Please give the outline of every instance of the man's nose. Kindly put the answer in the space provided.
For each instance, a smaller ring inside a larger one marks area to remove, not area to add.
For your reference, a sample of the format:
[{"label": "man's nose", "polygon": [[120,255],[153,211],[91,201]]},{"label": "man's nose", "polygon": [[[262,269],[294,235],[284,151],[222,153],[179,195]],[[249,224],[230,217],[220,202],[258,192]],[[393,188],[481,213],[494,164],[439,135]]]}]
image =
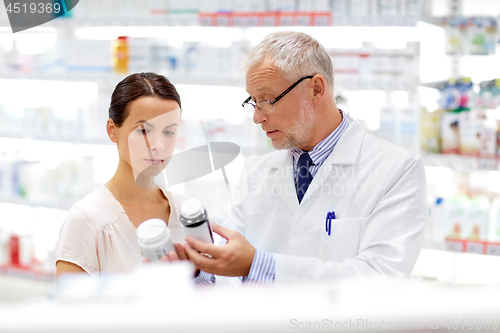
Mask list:
[{"label": "man's nose", "polygon": [[255,124],[259,124],[266,121],[267,119],[267,115],[261,111],[258,107],[255,107],[254,113],[253,116],[253,121]]}]

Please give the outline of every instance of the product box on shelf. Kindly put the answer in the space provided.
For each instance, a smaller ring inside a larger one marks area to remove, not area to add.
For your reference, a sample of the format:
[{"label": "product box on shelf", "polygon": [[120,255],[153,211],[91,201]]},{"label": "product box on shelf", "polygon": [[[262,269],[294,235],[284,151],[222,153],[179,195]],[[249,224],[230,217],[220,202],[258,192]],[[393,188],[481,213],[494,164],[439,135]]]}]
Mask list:
[{"label": "product box on shelf", "polygon": [[0,227],[0,267],[5,266],[10,263],[10,255],[9,244],[10,236],[8,232],[4,229]]},{"label": "product box on shelf", "polygon": [[465,20],[461,19],[451,18],[444,18],[442,24],[443,28],[444,27],[446,43],[445,48],[447,54],[463,54],[464,50],[465,39],[464,32],[466,28],[466,24]]},{"label": "product box on shelf", "polygon": [[465,219],[464,232],[465,238],[470,240],[479,241],[484,241],[489,239],[490,217],[490,201],[488,197],[484,196],[474,196],[470,202],[470,206],[468,210],[467,218]]},{"label": "product box on shelf", "polygon": [[500,242],[500,196],[498,196],[494,199],[493,199],[491,207],[490,222],[489,237],[494,241]]},{"label": "product box on shelf", "polygon": [[403,13],[403,1],[395,0],[378,0],[377,5],[377,12],[379,16],[384,17],[394,17],[401,16]]},{"label": "product box on shelf", "polygon": [[375,1],[369,0],[352,0],[348,2],[348,13],[349,17],[363,17],[361,18],[371,17],[376,15],[377,5]]},{"label": "product box on shelf", "polygon": [[466,240],[464,243],[464,252],[476,254],[485,254],[486,250],[486,242],[477,240]]},{"label": "product box on shelf", "polygon": [[476,156],[479,154],[481,141],[480,142],[481,135],[481,131],[483,123],[484,117],[481,116],[478,111],[464,111],[460,113],[459,128],[459,153],[462,155],[469,155]]},{"label": "product box on shelf", "polygon": [[420,125],[421,137],[421,147],[424,152],[437,154],[441,152],[441,140],[440,117],[442,112],[439,110],[430,113],[426,110],[422,110],[421,115]]},{"label": "product box on shelf", "polygon": [[[380,108],[380,117],[379,128],[377,134],[380,137],[394,143],[411,151],[417,153],[419,152],[419,120],[420,110],[418,105],[409,105],[403,108],[394,106],[388,100],[385,105]],[[388,98],[390,101],[390,93],[388,93]]]},{"label": "product box on shelf", "polygon": [[497,22],[495,18],[491,17],[485,17],[481,18],[477,17],[468,18],[467,26],[466,47],[467,45],[466,53],[474,55],[487,55],[495,53],[496,44]]},{"label": "product box on shelf", "polygon": [[327,49],[331,57],[335,72],[336,84],[344,88],[357,90],[370,89],[384,90],[389,92],[397,90],[401,90],[410,91],[410,98],[418,84],[419,70],[419,51],[420,47],[418,42],[408,42],[405,48],[396,50],[391,50],[378,48],[371,42],[363,42],[361,47],[356,49]]},{"label": "product box on shelf", "polygon": [[493,159],[496,157],[497,148],[498,126],[499,125],[497,120],[487,119],[482,122],[480,130],[480,140],[479,155],[484,158]]},{"label": "product box on shelf", "polygon": [[445,234],[447,238],[454,239],[461,239],[465,238],[465,226],[468,215],[468,211],[470,206],[470,200],[467,196],[463,194],[459,194],[444,202],[446,214],[445,212],[445,219],[444,223],[446,224],[445,230]]},{"label": "product box on shelf", "polygon": [[446,112],[442,114],[441,121],[441,153],[446,154],[458,154],[460,145],[460,133],[459,135],[460,127],[460,113],[454,112]]},{"label": "product box on shelf", "polygon": [[494,54],[497,34],[497,20],[493,17],[446,17],[442,19],[442,25],[445,31],[446,49],[446,54],[461,54],[484,55]]},{"label": "product box on shelf", "polygon": [[[500,124],[495,110],[500,107],[500,80],[481,81],[479,93],[475,94],[470,77],[435,83],[432,86],[440,91],[438,102],[440,109],[430,114],[422,113],[421,118],[422,151],[435,153],[469,155],[478,157],[479,169],[496,169],[496,161],[500,153]],[[439,151],[433,143],[437,136],[435,125],[439,124],[440,147]]]},{"label": "product box on shelf", "polygon": [[27,269],[33,265],[35,258],[35,251],[33,239],[30,234],[17,234],[0,229],[0,267],[15,267],[23,269]]},{"label": "product box on shelf", "polygon": [[486,245],[486,254],[500,256],[500,242],[488,242]]},{"label": "product box on shelf", "polygon": [[431,230],[439,230],[438,226],[433,224],[441,218],[440,222],[445,227],[444,242],[448,250],[458,252],[464,252],[480,254],[500,255],[500,196],[496,197],[490,204],[490,200],[487,196],[481,195],[474,196],[471,200],[466,194],[460,194],[450,198],[444,198],[440,204],[435,206],[433,210],[442,212],[439,215],[431,214],[433,217]]},{"label": "product box on shelf", "polygon": [[399,134],[399,130],[398,126],[399,120],[399,109],[398,109],[392,105],[385,103],[387,104],[380,108],[380,121],[379,125],[378,136],[384,139],[394,143],[398,143]]},{"label": "product box on shelf", "polygon": [[399,140],[399,144],[403,147],[415,153],[419,153],[419,134],[420,136],[419,128],[420,114],[421,110],[419,105],[410,105],[406,107],[401,109],[401,114],[399,126],[400,135]]}]

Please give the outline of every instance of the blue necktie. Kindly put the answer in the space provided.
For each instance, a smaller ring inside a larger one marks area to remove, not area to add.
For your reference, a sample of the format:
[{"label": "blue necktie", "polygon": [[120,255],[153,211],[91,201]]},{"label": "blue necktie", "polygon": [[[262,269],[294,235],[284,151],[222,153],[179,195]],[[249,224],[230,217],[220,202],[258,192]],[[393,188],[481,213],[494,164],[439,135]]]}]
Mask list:
[{"label": "blue necktie", "polygon": [[298,162],[297,169],[297,197],[300,204],[302,200],[313,178],[313,177],[309,171],[309,167],[314,164],[312,160],[307,152],[305,152],[300,155]]}]

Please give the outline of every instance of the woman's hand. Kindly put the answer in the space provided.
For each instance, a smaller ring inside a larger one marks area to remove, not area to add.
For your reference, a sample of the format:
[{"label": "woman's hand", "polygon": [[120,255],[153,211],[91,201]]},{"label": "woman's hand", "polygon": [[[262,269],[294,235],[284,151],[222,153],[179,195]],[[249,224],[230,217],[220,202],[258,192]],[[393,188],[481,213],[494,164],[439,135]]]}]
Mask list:
[{"label": "woman's hand", "polygon": [[[183,246],[179,243],[175,243],[174,245],[176,252],[170,251],[167,256],[163,256],[160,260],[160,261],[167,262],[173,262],[183,260],[189,260],[189,259],[185,250]],[[195,269],[193,277],[197,277],[200,271],[197,269]]]},{"label": "woman's hand", "polygon": [[162,257],[159,261],[167,261],[169,262],[183,260],[189,260],[184,248],[180,243],[175,243],[174,245],[176,252],[172,251],[167,254],[167,255]]},{"label": "woman's hand", "polygon": [[[162,262],[174,262],[182,260],[189,260],[189,259],[185,250],[183,246],[179,243],[175,243],[174,245],[176,252],[172,251],[167,254],[167,255],[160,258],[161,263]],[[193,277],[197,277],[200,273],[199,269],[195,269]],[[150,260],[146,259],[144,259],[142,264],[150,263]]]},{"label": "woman's hand", "polygon": [[[174,245],[176,252],[172,251],[170,252],[166,255],[160,258],[160,261],[165,262],[172,262],[182,260],[189,260],[184,248],[180,243],[175,243]],[[150,259],[144,259],[142,264],[146,264],[150,263]]]}]

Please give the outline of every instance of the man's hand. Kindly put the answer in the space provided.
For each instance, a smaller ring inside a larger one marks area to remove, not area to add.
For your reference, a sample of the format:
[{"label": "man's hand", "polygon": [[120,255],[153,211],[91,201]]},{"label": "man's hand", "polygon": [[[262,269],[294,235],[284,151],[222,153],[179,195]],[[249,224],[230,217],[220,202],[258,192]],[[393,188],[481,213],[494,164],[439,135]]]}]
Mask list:
[{"label": "man's hand", "polygon": [[185,252],[191,261],[195,264],[197,268],[208,273],[225,276],[248,276],[255,253],[255,249],[239,232],[224,228],[212,222],[212,230],[227,240],[227,244],[220,246],[216,246],[212,244],[206,243],[192,237],[186,237],[186,242],[184,245]]}]

